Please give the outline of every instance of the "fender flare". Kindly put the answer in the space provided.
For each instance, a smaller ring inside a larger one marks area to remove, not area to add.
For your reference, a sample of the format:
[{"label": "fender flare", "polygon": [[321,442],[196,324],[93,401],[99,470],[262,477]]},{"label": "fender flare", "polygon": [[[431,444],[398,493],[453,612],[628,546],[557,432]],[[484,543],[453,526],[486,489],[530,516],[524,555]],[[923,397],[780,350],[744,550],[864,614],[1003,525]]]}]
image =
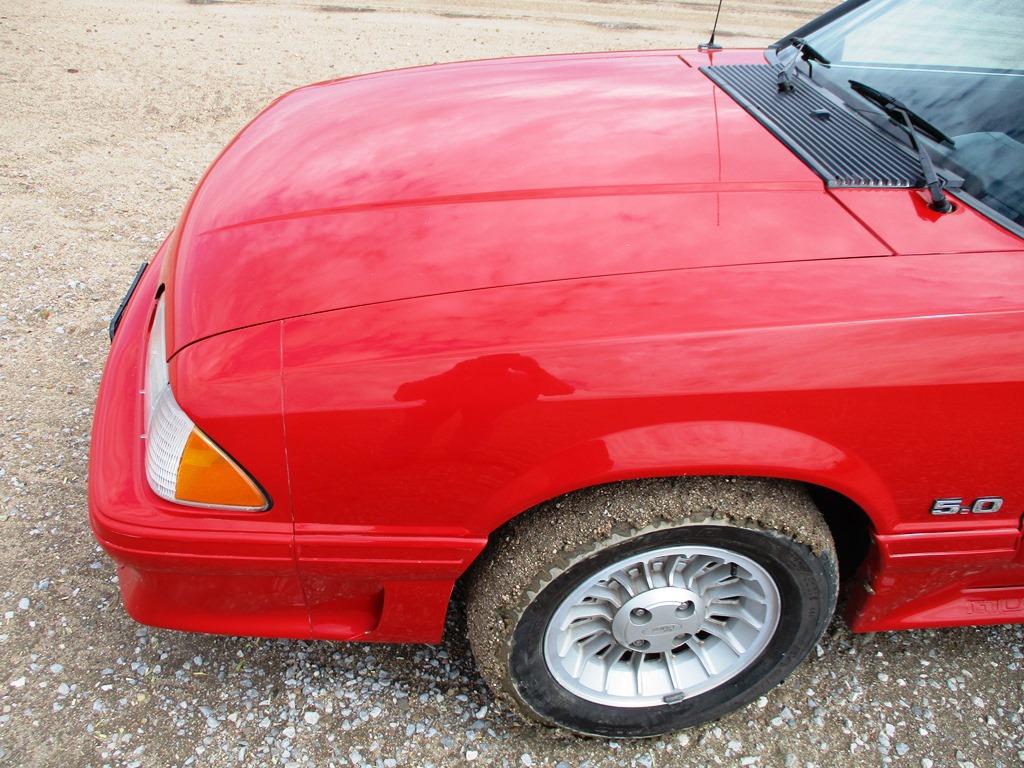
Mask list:
[{"label": "fender flare", "polygon": [[625,430],[573,445],[542,464],[530,468],[495,494],[481,512],[482,526],[488,534],[531,507],[564,494],[605,483],[645,478],[692,475],[753,476],[790,480],[820,485],[846,497],[863,509],[877,532],[886,532],[897,522],[896,506],[890,492],[872,468],[853,453],[813,435],[769,424],[745,421],[705,420],[663,423]]}]

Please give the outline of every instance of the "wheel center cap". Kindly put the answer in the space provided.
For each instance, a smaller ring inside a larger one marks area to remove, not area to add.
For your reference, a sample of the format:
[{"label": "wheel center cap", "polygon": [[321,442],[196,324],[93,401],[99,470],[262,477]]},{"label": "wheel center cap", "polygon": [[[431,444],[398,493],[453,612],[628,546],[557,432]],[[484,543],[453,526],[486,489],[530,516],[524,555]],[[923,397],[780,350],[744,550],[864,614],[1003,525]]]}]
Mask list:
[{"label": "wheel center cap", "polygon": [[698,631],[705,617],[706,603],[696,592],[680,587],[661,587],[644,592],[630,599],[615,614],[612,625],[612,633],[617,642],[631,650],[653,653],[666,652],[676,647],[688,637]]}]

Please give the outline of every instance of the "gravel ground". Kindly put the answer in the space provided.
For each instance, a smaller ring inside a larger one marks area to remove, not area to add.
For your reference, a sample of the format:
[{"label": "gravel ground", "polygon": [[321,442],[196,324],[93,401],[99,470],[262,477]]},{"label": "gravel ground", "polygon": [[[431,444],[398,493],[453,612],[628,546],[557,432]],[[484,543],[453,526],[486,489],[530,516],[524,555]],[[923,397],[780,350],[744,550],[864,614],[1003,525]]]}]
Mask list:
[{"label": "gravel ground", "polygon": [[[700,40],[712,13],[709,1],[684,3],[569,0],[469,0],[455,4],[358,0],[358,4],[138,0],[121,6],[98,0],[3,0],[0,7],[0,577],[0,765],[135,766],[196,765],[499,765],[1010,766],[1024,764],[1024,626],[853,636],[838,619],[808,663],[771,694],[716,724],[663,739],[632,743],[562,737],[519,722],[495,703],[473,668],[457,606],[440,647],[347,645],[197,636],[139,627],[120,607],[113,567],[94,544],[87,526],[85,484],[91,409],[106,350],[105,323],[135,270],[168,231],[203,169],[235,131],[273,96],[290,87],[343,74],[454,59],[541,52],[692,45]],[[791,0],[785,5],[727,0],[720,38],[728,44],[764,43],[823,9],[821,0]]]}]

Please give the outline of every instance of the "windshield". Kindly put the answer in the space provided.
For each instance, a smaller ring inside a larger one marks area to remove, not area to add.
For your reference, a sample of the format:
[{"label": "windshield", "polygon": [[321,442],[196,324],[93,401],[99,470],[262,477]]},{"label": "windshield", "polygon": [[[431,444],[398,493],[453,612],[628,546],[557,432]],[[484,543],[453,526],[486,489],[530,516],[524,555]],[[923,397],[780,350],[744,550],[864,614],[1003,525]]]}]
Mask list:
[{"label": "windshield", "polygon": [[870,0],[832,21],[805,33],[805,39],[831,63],[814,66],[813,79],[824,79],[863,115],[880,114],[850,90],[849,80],[859,81],[893,96],[953,139],[954,147],[927,142],[938,164],[964,178],[963,190],[989,208],[1018,225],[1024,225],[1024,0]]}]

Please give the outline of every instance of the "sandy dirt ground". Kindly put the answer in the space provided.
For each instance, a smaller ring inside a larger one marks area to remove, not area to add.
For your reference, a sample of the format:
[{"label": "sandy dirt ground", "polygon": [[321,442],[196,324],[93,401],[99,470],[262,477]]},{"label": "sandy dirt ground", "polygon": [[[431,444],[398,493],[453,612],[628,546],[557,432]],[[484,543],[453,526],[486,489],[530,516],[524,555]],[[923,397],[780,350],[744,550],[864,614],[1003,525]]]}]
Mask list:
[{"label": "sandy dirt ground", "polygon": [[[635,743],[561,737],[518,722],[493,702],[474,667],[456,618],[441,647],[345,645],[198,636],[138,627],[122,612],[112,566],[94,544],[86,520],[87,453],[92,406],[107,347],[105,325],[136,268],[168,232],[204,168],[236,131],[276,94],[295,86],[346,74],[448,60],[563,51],[693,46],[705,36],[714,9],[710,1],[493,0],[322,3],[199,1],[0,0],[0,766],[318,765],[694,766],[715,765],[794,766],[1010,766],[1024,763],[1024,627],[974,628],[854,637],[838,619],[808,663],[769,696],[715,724],[675,736]],[[828,6],[819,0],[726,1],[719,39],[728,45],[765,44]]]}]

